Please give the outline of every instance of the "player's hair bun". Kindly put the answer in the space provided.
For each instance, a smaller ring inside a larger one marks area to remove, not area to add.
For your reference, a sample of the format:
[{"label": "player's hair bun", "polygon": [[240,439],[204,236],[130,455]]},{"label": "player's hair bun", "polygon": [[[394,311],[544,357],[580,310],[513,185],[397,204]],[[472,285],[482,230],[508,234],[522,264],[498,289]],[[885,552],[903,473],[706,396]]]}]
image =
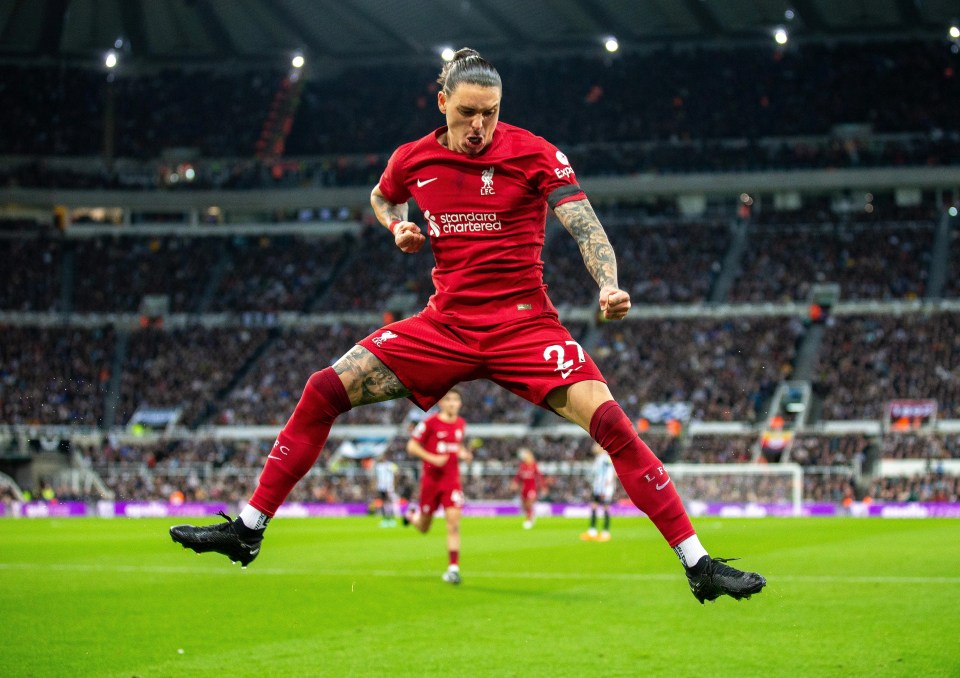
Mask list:
[{"label": "player's hair bun", "polygon": [[462,82],[488,87],[494,87],[503,88],[498,71],[474,49],[464,47],[458,50],[450,61],[444,65],[437,80],[445,92],[450,93]]}]

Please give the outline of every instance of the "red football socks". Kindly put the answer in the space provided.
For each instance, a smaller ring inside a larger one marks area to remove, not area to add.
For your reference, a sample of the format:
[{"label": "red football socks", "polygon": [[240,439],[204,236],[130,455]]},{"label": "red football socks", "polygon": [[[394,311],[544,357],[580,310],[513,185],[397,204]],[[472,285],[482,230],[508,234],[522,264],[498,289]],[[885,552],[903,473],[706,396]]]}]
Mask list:
[{"label": "red football socks", "polygon": [[310,469],[317,460],[336,417],[351,409],[352,405],[340,379],[332,366],[311,375],[303,391],[301,398],[292,415],[279,435],[269,455],[259,479],[259,483],[248,504],[271,518],[296,484]]},{"label": "red football socks", "polygon": [[590,423],[590,436],[608,452],[621,482],[632,502],[649,517],[672,548],[695,533],[679,496],[661,462],[649,448],[638,436],[631,422],[615,400],[604,402],[595,412]]}]

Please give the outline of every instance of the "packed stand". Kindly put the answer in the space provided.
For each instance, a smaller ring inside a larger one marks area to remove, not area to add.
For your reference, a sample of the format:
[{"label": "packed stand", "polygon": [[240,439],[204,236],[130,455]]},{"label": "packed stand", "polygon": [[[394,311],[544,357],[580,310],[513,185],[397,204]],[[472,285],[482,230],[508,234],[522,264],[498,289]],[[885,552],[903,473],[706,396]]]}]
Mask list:
[{"label": "packed stand", "polygon": [[[633,303],[695,303],[707,301],[713,282],[718,274],[730,240],[728,224],[668,223],[643,221],[640,209],[606,209],[597,207],[597,213],[617,254],[620,283],[630,292]],[[593,303],[595,284],[583,265],[583,258],[574,239],[566,233],[558,223],[552,220],[548,224],[548,238],[542,256],[545,263],[544,277],[550,297],[556,305],[582,306]]]},{"label": "packed stand", "polygon": [[[684,440],[679,446],[680,457],[676,460],[686,463],[706,463],[710,464],[747,463],[754,461],[753,450],[757,443],[757,435],[698,435]],[[651,445],[652,449],[658,450]]]},{"label": "packed stand", "polygon": [[113,135],[114,154],[118,157],[152,158],[169,148],[195,147],[208,157],[248,156],[252,155],[271,101],[284,76],[281,72],[268,70],[229,73],[214,69],[166,70],[151,75],[108,78],[100,71],[58,66],[25,67],[9,64],[0,69],[7,104],[2,115],[0,153],[14,155],[99,155],[104,145],[104,109],[108,96],[113,99],[115,128]]},{"label": "packed stand", "polygon": [[934,221],[880,223],[867,225],[838,223],[837,216],[825,216],[823,222],[794,226],[765,226],[752,229],[742,265],[742,271],[732,289],[729,300],[740,302],[807,302],[812,285],[824,283],[839,283],[841,300],[866,299],[891,300],[920,298],[924,294],[934,235]]},{"label": "packed stand", "polygon": [[921,459],[925,460],[960,459],[960,435],[939,434],[935,435],[911,433],[890,433],[883,436],[880,443],[880,456],[884,459]]},{"label": "packed stand", "polygon": [[[270,341],[266,351],[258,357],[255,363],[222,401],[214,422],[220,425],[258,425],[283,427],[300,398],[303,388],[311,374],[329,366],[352,348],[356,342],[377,328],[372,326],[335,324],[286,329]],[[391,420],[357,422],[352,410],[337,419],[342,423],[397,423]],[[382,405],[371,405],[357,410],[381,411]]]},{"label": "packed stand", "polygon": [[0,259],[3,263],[5,282],[0,288],[0,311],[52,311],[63,310],[62,270],[64,255],[64,243],[60,238],[43,235],[38,237],[18,237],[0,238]]},{"label": "packed stand", "polygon": [[894,502],[908,502],[955,503],[960,501],[960,475],[950,475],[935,471],[911,477],[887,477],[874,479],[870,486],[869,493],[870,498],[875,501]]},{"label": "packed stand", "polygon": [[670,304],[675,303],[699,303],[707,301],[731,240],[728,223],[700,223],[656,224],[645,228],[629,222],[614,222],[608,234],[620,261],[619,274],[623,284],[628,285],[632,301],[636,303]]},{"label": "packed stand", "polygon": [[[372,226],[364,230],[354,245],[351,256],[326,295],[318,301],[315,311],[395,311],[418,310],[424,307],[434,288],[431,277],[434,261],[427,242],[418,253],[406,254],[399,252],[390,233],[380,226]],[[403,308],[390,308],[391,299],[396,295],[410,296],[409,301],[404,300]]]},{"label": "packed stand", "polygon": [[693,405],[692,419],[708,421],[756,421],[765,415],[767,403],[779,382],[791,374],[797,343],[804,329],[795,319],[779,318],[738,317],[721,320],[703,319],[684,320],[670,319],[601,325],[598,343],[591,353],[629,416],[638,416],[640,407],[646,403],[685,402]]},{"label": "packed stand", "polygon": [[233,237],[226,246],[228,262],[224,275],[211,296],[210,312],[228,311],[274,313],[281,311],[303,311],[319,294],[349,250],[350,243],[343,238],[295,236],[263,236],[255,237]]},{"label": "packed stand", "polygon": [[103,424],[105,397],[110,383],[116,339],[114,331],[108,327],[92,329],[64,327],[22,327],[2,326],[0,331],[0,420],[3,424],[50,425],[69,425],[83,427],[97,427]]},{"label": "packed stand", "polygon": [[[839,123],[866,123],[879,132],[960,130],[960,111],[950,103],[960,97],[960,83],[953,75],[960,59],[940,42],[899,42],[805,44],[800,48],[780,51],[754,47],[671,49],[620,55],[614,59],[572,56],[564,59],[504,60],[496,64],[506,85],[503,119],[543,135],[559,145],[588,142],[617,142],[665,139],[712,139],[827,134]],[[387,99],[409,114],[375,121],[365,114],[377,106],[360,101],[354,83],[369,81],[367,69],[347,69],[340,80],[345,89],[339,98],[330,83],[308,84],[288,146],[293,155],[335,151],[386,150],[437,127],[435,67],[416,74],[407,66],[379,67],[386,91],[376,87],[367,90],[378,102]],[[561,90],[565,99],[564,115],[558,118],[543,102],[555,100]],[[324,120],[323,129],[306,122]],[[743,73],[750,73],[749,83],[744,83]]]},{"label": "packed stand", "polygon": [[895,399],[937,399],[939,418],[960,418],[960,315],[952,313],[924,313],[899,316],[840,317],[825,331],[819,357],[816,388],[823,398],[821,418],[827,420],[856,419],[882,419],[887,401]]},{"label": "packed stand", "polygon": [[[853,141],[828,135],[798,139],[785,137],[765,139],[763,144],[743,139],[715,141],[660,141],[640,143],[576,143],[562,146],[579,177],[589,177],[643,174],[665,174],[879,167],[940,166],[954,164],[960,155],[960,131],[946,135],[935,133],[909,133],[906,139],[870,135]],[[99,157],[82,162],[60,157],[41,160],[13,158],[0,162],[0,186],[35,188],[154,190],[172,191],[278,189],[372,186],[377,182],[390,157],[388,152],[269,159],[241,158],[193,158],[188,164],[193,173],[189,179],[171,178],[180,164],[161,160],[135,161],[127,159],[107,166]]]},{"label": "packed stand", "polygon": [[798,463],[805,467],[826,467],[839,466],[855,468],[859,468],[867,458],[867,449],[871,444],[870,439],[863,434],[850,434],[842,436],[824,436],[800,435],[794,441],[789,452],[789,461]]},{"label": "packed stand", "polygon": [[[804,45],[783,51],[751,46],[660,49],[608,57],[573,56],[500,61],[496,64],[506,84],[504,120],[545,136],[563,148],[577,144],[667,141],[679,144],[678,150],[627,158],[593,149],[583,160],[582,173],[613,167],[623,172],[716,170],[719,158],[731,160],[734,170],[751,169],[779,149],[749,145],[723,153],[723,145],[697,153],[681,146],[689,141],[830,135],[838,125],[861,124],[879,133],[917,132],[955,145],[960,118],[955,102],[960,96],[960,58],[939,41],[854,42]],[[195,147],[206,157],[251,157],[272,100],[286,73],[270,69],[228,72],[204,68],[108,79],[100,71],[46,65],[26,67],[10,64],[0,68],[7,105],[0,116],[0,155],[99,155],[104,145],[104,109],[109,95],[115,106],[114,152],[117,157],[156,158],[167,148]],[[289,156],[329,156],[387,152],[438,127],[436,65],[378,65],[374,68],[353,65],[334,78],[307,79],[285,147]],[[840,136],[829,148],[805,152],[803,146],[785,151],[791,164],[869,163],[876,151]],[[916,163],[955,162],[957,155],[939,153],[937,147],[916,153]],[[555,101],[558,92],[564,92],[564,115],[558,118],[544,102]],[[371,116],[386,99],[401,115]],[[912,150],[906,146],[889,154],[893,161]]]},{"label": "packed stand", "polygon": [[[90,467],[97,471],[120,501],[153,500],[243,502],[253,490],[272,441],[250,441],[183,440],[133,446],[108,442],[82,451]],[[517,488],[512,482],[518,465],[517,450],[522,446],[531,447],[545,477],[541,501],[556,503],[585,503],[590,500],[589,441],[586,437],[527,436],[520,438],[471,438],[468,442],[474,453],[474,461],[463,465],[462,481],[468,502],[517,499]],[[293,491],[289,501],[328,503],[369,501],[376,497],[373,473],[360,462],[339,456],[338,451],[343,442],[333,439],[316,466]],[[732,470],[730,474],[686,474],[675,479],[686,502],[756,502],[789,503],[793,498],[790,478],[782,475],[745,476]],[[803,500],[848,504],[857,496],[853,472],[846,466],[804,475]],[[390,441],[386,456],[400,466],[397,484],[398,495],[407,499],[415,498],[421,463],[403,452],[406,436],[401,434]],[[697,436],[691,443],[691,448],[723,448],[718,436],[701,444]],[[873,495],[874,499],[894,501],[923,501],[919,492],[916,499],[903,499],[898,495]],[[914,481],[877,479],[875,486],[903,486]],[[728,446],[742,448],[746,447],[735,436]],[[663,439],[653,439],[651,444],[657,453]],[[933,480],[943,475],[933,468],[929,475]],[[616,500],[624,497],[618,484]]]},{"label": "packed stand", "polygon": [[803,499],[808,502],[825,503],[831,503],[837,505],[848,506],[855,501],[858,494],[856,477],[854,473],[846,469],[838,468],[834,473],[804,474],[803,481]]},{"label": "packed stand", "polygon": [[77,238],[66,243],[73,253],[73,286],[72,309],[77,312],[138,312],[145,295],[168,296],[170,312],[196,312],[211,273],[221,255],[224,238],[158,237],[116,237]]},{"label": "packed stand", "polygon": [[267,339],[267,330],[260,328],[227,329],[194,327],[187,329],[143,329],[131,333],[119,395],[116,424],[125,425],[140,406],[155,408],[181,408],[179,423],[193,427],[209,418],[220,394]]}]

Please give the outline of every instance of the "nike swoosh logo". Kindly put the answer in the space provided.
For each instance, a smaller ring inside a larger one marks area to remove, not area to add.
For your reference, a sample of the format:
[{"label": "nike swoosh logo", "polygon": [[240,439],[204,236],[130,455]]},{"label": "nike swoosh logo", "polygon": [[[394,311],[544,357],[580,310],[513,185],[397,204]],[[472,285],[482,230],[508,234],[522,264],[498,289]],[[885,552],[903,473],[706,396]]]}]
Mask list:
[{"label": "nike swoosh logo", "polygon": [[268,455],[268,458],[271,459],[282,460],[282,458],[277,456],[272,455]]},{"label": "nike swoosh logo", "polygon": [[249,550],[249,555],[253,556],[259,553],[260,547],[257,547],[257,548],[250,551]]},{"label": "nike swoosh logo", "polygon": [[666,486],[670,484],[671,480],[669,478],[667,481],[661,484],[656,484],[655,487],[656,490],[659,491],[666,487]]},{"label": "nike swoosh logo", "polygon": [[418,188],[426,185],[438,179],[438,177],[428,179],[424,180],[417,179],[417,184]]}]

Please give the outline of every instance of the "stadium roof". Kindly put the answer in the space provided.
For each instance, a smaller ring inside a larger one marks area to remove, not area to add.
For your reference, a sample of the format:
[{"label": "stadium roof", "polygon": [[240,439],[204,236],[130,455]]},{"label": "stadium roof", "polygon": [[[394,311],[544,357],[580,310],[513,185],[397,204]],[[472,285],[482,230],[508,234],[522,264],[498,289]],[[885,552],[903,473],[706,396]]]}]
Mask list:
[{"label": "stadium roof", "polygon": [[960,20],[957,0],[0,0],[0,60],[97,61],[122,38],[122,58],[143,66],[200,63],[271,63],[301,49],[308,59],[336,66],[359,61],[435,59],[440,46],[471,46],[491,55],[598,51],[605,36],[616,36],[624,50],[665,43],[739,42],[769,39],[777,26],[785,26],[797,40],[823,40],[882,35],[946,39],[948,26]]}]

